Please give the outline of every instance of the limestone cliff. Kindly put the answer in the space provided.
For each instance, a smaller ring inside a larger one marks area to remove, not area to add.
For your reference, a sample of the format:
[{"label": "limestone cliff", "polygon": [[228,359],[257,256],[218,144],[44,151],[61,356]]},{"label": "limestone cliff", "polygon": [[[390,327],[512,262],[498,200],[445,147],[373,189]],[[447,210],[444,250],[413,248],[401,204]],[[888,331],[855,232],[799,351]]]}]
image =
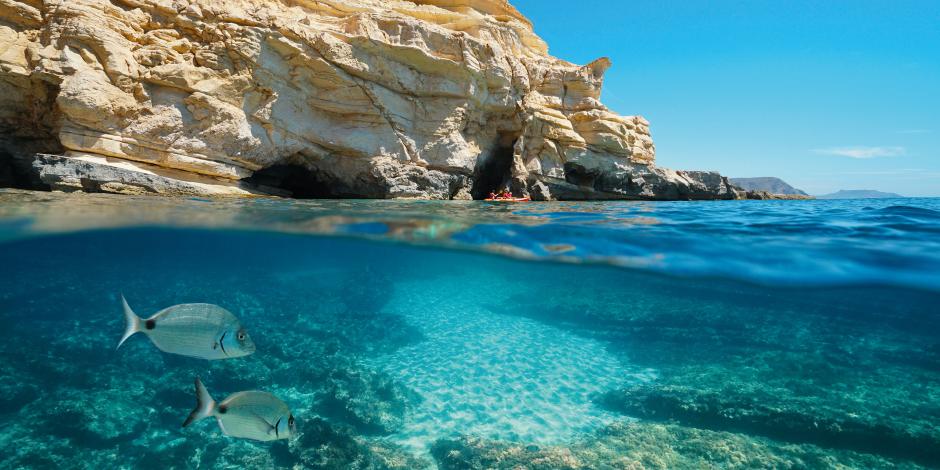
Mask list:
[{"label": "limestone cliff", "polygon": [[0,131],[5,157],[21,163],[12,172],[49,188],[127,193],[208,194],[266,193],[316,197],[409,197],[441,199],[478,197],[503,185],[538,199],[629,198],[674,199],[739,197],[726,179],[715,173],[679,172],[654,167],[655,148],[645,118],[613,114],[599,100],[604,73],[612,63],[603,57],[581,67],[553,57],[526,18],[503,0],[0,0]]}]

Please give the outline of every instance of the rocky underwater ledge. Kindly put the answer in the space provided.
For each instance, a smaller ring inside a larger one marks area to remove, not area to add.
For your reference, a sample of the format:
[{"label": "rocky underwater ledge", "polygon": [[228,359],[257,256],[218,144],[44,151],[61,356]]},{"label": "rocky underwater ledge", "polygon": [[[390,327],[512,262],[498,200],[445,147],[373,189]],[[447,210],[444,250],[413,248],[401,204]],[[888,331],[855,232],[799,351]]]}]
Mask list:
[{"label": "rocky underwater ledge", "polygon": [[[821,288],[758,287],[729,278],[677,278],[600,266],[528,262],[481,254],[323,236],[312,237],[260,232],[150,228],[63,232],[0,242],[0,334],[0,468],[104,468],[119,463],[135,468],[487,469],[702,468],[934,468],[939,464],[940,320],[936,312],[939,292],[868,284]],[[234,311],[250,330],[259,353],[242,359],[210,362],[162,353],[143,338],[133,338],[118,351],[113,350],[123,328],[119,291],[125,292],[142,315],[178,302],[212,302]],[[193,404],[192,381],[197,374],[219,394],[259,388],[285,399],[296,416],[298,435],[289,441],[263,443],[226,438],[212,422],[179,428]]]}]

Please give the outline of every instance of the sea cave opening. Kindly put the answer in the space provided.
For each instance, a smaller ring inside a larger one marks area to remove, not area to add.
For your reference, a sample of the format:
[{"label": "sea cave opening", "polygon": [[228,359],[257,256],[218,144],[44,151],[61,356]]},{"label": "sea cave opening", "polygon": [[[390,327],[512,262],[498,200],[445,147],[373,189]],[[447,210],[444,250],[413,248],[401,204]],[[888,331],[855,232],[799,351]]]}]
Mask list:
[{"label": "sea cave opening", "polygon": [[566,181],[577,186],[587,188],[594,188],[598,175],[596,171],[589,170],[580,164],[573,162],[566,162],[564,168]]},{"label": "sea cave opening", "polygon": [[298,199],[321,199],[338,197],[330,183],[318,171],[299,164],[278,164],[254,172],[252,176],[244,180],[247,183],[258,187],[263,190],[267,189],[275,193],[285,193],[283,195]]},{"label": "sea cave opening", "polygon": [[514,148],[518,139],[518,135],[514,133],[500,132],[496,145],[491,154],[477,164],[474,174],[471,194],[474,200],[485,199],[490,192],[497,192],[502,189],[509,189],[512,179],[511,171],[514,153]]}]

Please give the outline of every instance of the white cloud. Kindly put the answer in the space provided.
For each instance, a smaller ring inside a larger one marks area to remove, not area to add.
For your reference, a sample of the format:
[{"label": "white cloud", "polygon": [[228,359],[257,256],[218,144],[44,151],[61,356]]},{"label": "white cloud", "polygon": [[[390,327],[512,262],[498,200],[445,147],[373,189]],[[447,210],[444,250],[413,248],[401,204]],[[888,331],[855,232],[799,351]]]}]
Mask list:
[{"label": "white cloud", "polygon": [[881,157],[895,157],[905,155],[905,148],[896,146],[892,147],[873,147],[857,146],[855,147],[840,147],[821,149],[814,149],[814,152],[821,154],[841,156],[859,159],[867,159]]}]

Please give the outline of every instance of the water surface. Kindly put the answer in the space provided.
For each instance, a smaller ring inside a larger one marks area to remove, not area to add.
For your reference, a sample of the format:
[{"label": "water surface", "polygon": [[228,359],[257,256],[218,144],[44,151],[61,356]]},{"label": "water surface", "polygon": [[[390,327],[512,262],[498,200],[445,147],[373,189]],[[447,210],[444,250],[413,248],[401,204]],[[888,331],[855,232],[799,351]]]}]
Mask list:
[{"label": "water surface", "polygon": [[[489,204],[479,202],[246,200],[219,201],[0,191],[0,468],[179,468],[919,468],[940,466],[940,204],[939,200],[661,202]],[[140,316],[183,302],[214,302],[236,313],[251,331],[259,352],[246,358],[210,362],[163,354],[141,336],[114,350],[123,328],[119,296],[122,292]],[[245,389],[268,390],[292,406],[301,435],[292,440],[266,444],[226,438],[209,419],[182,430],[180,424],[193,406],[192,379],[199,375],[217,398]]]}]

